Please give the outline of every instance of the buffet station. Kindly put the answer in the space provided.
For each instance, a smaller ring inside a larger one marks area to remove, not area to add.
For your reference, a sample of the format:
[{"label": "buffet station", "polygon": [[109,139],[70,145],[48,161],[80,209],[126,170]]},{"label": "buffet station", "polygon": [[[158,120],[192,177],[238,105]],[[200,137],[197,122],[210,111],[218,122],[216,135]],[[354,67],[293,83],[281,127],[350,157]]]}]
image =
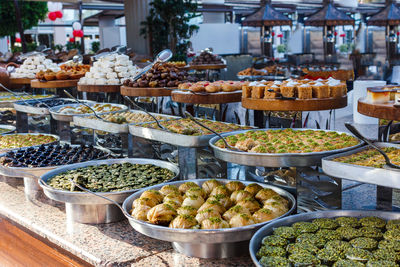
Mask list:
[{"label": "buffet station", "polygon": [[[21,56],[22,61],[0,83],[0,224],[0,266],[7,253],[10,265],[37,266],[36,256],[43,266],[288,266],[400,266],[400,146],[396,135],[400,130],[400,85],[364,88],[365,97],[355,99],[353,85],[356,78],[353,69],[342,69],[336,58],[335,31],[356,23],[350,15],[355,9],[339,8],[328,0],[314,10],[300,11],[300,21],[308,27],[322,27],[323,61],[300,64],[275,60],[274,29],[292,26],[294,16],[287,11],[289,5],[277,5],[263,0],[260,8],[246,15],[240,27],[260,27],[261,57],[253,57],[251,63],[231,73],[234,78],[222,78],[233,65],[209,48],[200,51],[189,61],[174,61],[172,49],[164,49],[151,60],[133,63],[132,55],[121,49],[100,52],[84,64],[83,55],[59,64],[54,62],[44,53],[33,53]],[[362,115],[385,120],[388,139],[371,138],[372,126],[361,127],[350,115],[352,107]],[[289,122],[288,126],[270,124],[270,117],[277,115],[277,120]],[[200,109],[214,109],[211,116],[200,114]],[[15,90],[12,85],[30,85]],[[310,112],[318,114],[310,121]],[[257,63],[261,59],[266,65]]]}]

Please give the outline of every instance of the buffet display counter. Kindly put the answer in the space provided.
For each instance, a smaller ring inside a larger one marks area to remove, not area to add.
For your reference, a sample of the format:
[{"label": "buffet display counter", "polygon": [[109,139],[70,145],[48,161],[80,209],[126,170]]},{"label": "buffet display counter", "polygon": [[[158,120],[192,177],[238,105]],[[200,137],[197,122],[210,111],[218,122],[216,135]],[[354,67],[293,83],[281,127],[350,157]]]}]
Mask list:
[{"label": "buffet display counter", "polygon": [[12,264],[25,264],[32,266],[38,263],[36,258],[40,257],[40,264],[51,266],[129,266],[133,265],[148,266],[197,266],[201,265],[208,266],[252,266],[251,257],[246,257],[216,260],[212,260],[187,257],[174,251],[170,243],[147,237],[133,230],[127,220],[111,224],[92,225],[67,222],[63,203],[55,205],[48,198],[42,197],[32,202],[26,200],[23,187],[14,187],[4,183],[0,183],[0,245],[2,253],[0,253],[0,261]]}]

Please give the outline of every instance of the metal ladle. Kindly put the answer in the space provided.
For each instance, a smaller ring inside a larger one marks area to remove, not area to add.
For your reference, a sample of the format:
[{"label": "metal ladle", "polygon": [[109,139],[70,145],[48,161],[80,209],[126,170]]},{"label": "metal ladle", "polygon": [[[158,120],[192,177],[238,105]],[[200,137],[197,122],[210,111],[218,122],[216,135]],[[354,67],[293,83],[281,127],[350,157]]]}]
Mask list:
[{"label": "metal ladle", "polygon": [[64,90],[63,90],[65,94],[71,98],[78,103],[83,105],[89,108],[97,118],[105,122],[109,122],[108,121],[103,119],[102,117],[98,115],[94,109],[85,103],[79,100],[70,94],[68,91]]},{"label": "metal ladle", "polygon": [[144,112],[148,115],[152,117],[160,128],[164,130],[169,131],[167,128],[162,125],[161,124],[157,118],[149,112],[143,108],[138,105],[127,96],[124,96],[125,99],[134,106],[140,110]]},{"label": "metal ladle", "polygon": [[244,151],[230,145],[222,135],[212,129],[207,126],[206,126],[193,117],[189,112],[185,111],[185,115],[191,120],[200,126],[208,130],[214,134],[221,138],[224,143],[226,147],[227,148],[233,151],[241,152],[245,152]]},{"label": "metal ladle", "polygon": [[361,134],[353,125],[349,123],[345,123],[345,127],[359,139],[365,142],[371,147],[378,151],[384,158],[386,164],[384,165],[390,168],[399,169],[400,169],[400,166],[392,163],[390,160],[390,159],[386,153],[372,142]]},{"label": "metal ladle", "polygon": [[156,63],[165,62],[169,60],[172,56],[173,54],[171,50],[167,49],[165,49],[158,54],[153,62],[153,63],[150,64],[142,69],[142,71],[132,78],[131,79],[132,81],[136,81],[138,79],[144,74],[148,72]]}]

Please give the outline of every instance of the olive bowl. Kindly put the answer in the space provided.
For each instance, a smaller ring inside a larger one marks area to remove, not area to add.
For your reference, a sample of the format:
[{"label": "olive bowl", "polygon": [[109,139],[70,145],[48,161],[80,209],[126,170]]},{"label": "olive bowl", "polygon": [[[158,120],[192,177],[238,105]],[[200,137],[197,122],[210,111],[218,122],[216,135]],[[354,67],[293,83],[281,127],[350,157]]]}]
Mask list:
[{"label": "olive bowl", "polygon": [[[48,185],[47,182],[53,177],[59,174],[67,171],[84,167],[127,163],[138,164],[152,164],[172,171],[175,175],[170,181],[174,180],[179,174],[179,168],[175,165],[165,161],[149,159],[135,158],[128,158],[124,159],[117,159],[97,160],[74,164],[60,167],[48,172],[40,177],[39,184],[43,189],[45,195],[49,198],[56,201],[65,203],[66,209],[67,221],[92,224],[109,223],[120,221],[125,218],[119,207],[116,206],[110,202],[86,192],[74,192],[56,189]],[[121,204],[128,196],[141,189],[134,189],[132,190],[114,192],[108,192],[96,193],[109,198]]]},{"label": "olive bowl", "polygon": [[311,221],[318,218],[333,218],[345,216],[348,217],[354,217],[358,218],[374,216],[385,220],[389,220],[400,219],[400,213],[396,212],[380,211],[348,210],[330,210],[328,211],[320,211],[312,212],[289,216],[278,220],[263,227],[258,230],[251,239],[250,243],[249,248],[250,255],[252,260],[257,267],[263,267],[260,263],[256,256],[258,251],[262,245],[262,241],[264,237],[272,234],[275,228],[283,226],[290,226],[296,222],[305,221]]},{"label": "olive bowl", "polygon": [[[131,216],[127,216],[130,224],[135,230],[147,236],[165,241],[172,242],[172,246],[178,252],[190,256],[201,258],[225,258],[236,257],[244,255],[248,255],[248,247],[249,241],[253,235],[259,228],[276,220],[279,218],[287,216],[294,212],[296,205],[296,201],[293,195],[282,189],[275,186],[257,183],[264,188],[272,189],[279,194],[289,200],[289,210],[284,214],[270,221],[241,227],[218,229],[213,230],[201,229],[176,229],[152,224],[144,221],[138,220]],[[134,200],[140,197],[143,192],[147,190],[158,190],[165,185],[173,185],[178,186],[186,182],[193,182],[201,186],[204,182],[210,179],[196,179],[194,180],[188,180],[165,183],[145,188],[133,194],[125,200],[122,207],[125,214],[129,214]],[[219,182],[225,184],[233,180],[222,179],[218,179]],[[249,181],[239,181],[246,185],[254,183]]]}]

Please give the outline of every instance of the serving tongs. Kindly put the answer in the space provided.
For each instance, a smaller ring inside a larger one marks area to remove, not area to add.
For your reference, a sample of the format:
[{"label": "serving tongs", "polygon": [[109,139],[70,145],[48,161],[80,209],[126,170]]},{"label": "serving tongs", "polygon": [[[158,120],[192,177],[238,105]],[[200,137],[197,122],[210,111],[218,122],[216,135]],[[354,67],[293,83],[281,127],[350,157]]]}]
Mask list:
[{"label": "serving tongs", "polygon": [[95,117],[105,122],[110,122],[106,120],[97,114],[95,110],[87,104],[79,100],[73,96],[67,91],[64,88],[64,93],[76,102],[85,106],[89,108],[93,113]]},{"label": "serving tongs", "polygon": [[140,110],[144,112],[148,115],[154,119],[158,126],[159,127],[164,130],[169,132],[169,130],[165,127],[162,125],[161,124],[159,120],[152,114],[137,104],[133,101],[127,96],[124,96],[125,99],[134,106]]},{"label": "serving tongs", "polygon": [[165,87],[162,88],[164,89],[174,91],[182,91],[189,92],[195,95],[199,95],[206,96],[210,95],[213,93],[203,92],[196,92],[189,89],[177,89]]},{"label": "serving tongs", "polygon": [[171,50],[167,49],[165,49],[158,54],[153,62],[142,69],[142,71],[137,74],[137,75],[130,79],[131,81],[135,81],[139,79],[142,75],[146,73],[157,63],[165,62],[169,60],[172,56],[173,54]]},{"label": "serving tongs", "polygon": [[232,151],[240,152],[244,152],[244,151],[230,145],[222,135],[200,122],[192,116],[189,112],[185,111],[185,115],[191,120],[200,126],[208,130],[214,134],[221,138],[224,143],[226,148]]},{"label": "serving tongs", "polygon": [[390,160],[390,159],[386,153],[380,148],[373,143],[373,142],[362,135],[353,125],[349,123],[345,123],[345,127],[359,139],[365,142],[371,147],[378,151],[384,158],[385,159],[385,163],[384,168],[391,169],[393,169],[397,171],[400,171],[400,166],[392,163]]},{"label": "serving tongs", "polygon": [[[73,179],[69,178],[69,180],[73,186],[78,188],[85,192],[89,193],[96,196],[106,200],[117,206],[122,212],[125,216],[129,218],[133,218],[119,203],[109,198],[94,192],[80,185],[75,181]],[[43,179],[42,182],[44,182]],[[73,188],[72,185],[71,188]]]},{"label": "serving tongs", "polygon": [[273,92],[278,94],[278,96],[273,99],[284,100],[296,100],[296,98],[294,97],[287,97],[283,96],[280,92],[277,92],[272,89],[267,89],[268,92]]},{"label": "serving tongs", "polygon": [[[24,102],[26,105],[31,106],[30,104],[26,102],[26,100],[22,98],[20,94],[18,94],[7,88],[2,84],[0,82],[0,87],[2,87],[2,88],[16,97],[20,98],[20,100]],[[41,103],[47,107],[45,108],[51,108],[46,103],[36,98],[33,98],[32,96],[25,92],[22,92],[22,95],[26,95],[27,96],[33,100],[37,101],[37,102]]]}]

